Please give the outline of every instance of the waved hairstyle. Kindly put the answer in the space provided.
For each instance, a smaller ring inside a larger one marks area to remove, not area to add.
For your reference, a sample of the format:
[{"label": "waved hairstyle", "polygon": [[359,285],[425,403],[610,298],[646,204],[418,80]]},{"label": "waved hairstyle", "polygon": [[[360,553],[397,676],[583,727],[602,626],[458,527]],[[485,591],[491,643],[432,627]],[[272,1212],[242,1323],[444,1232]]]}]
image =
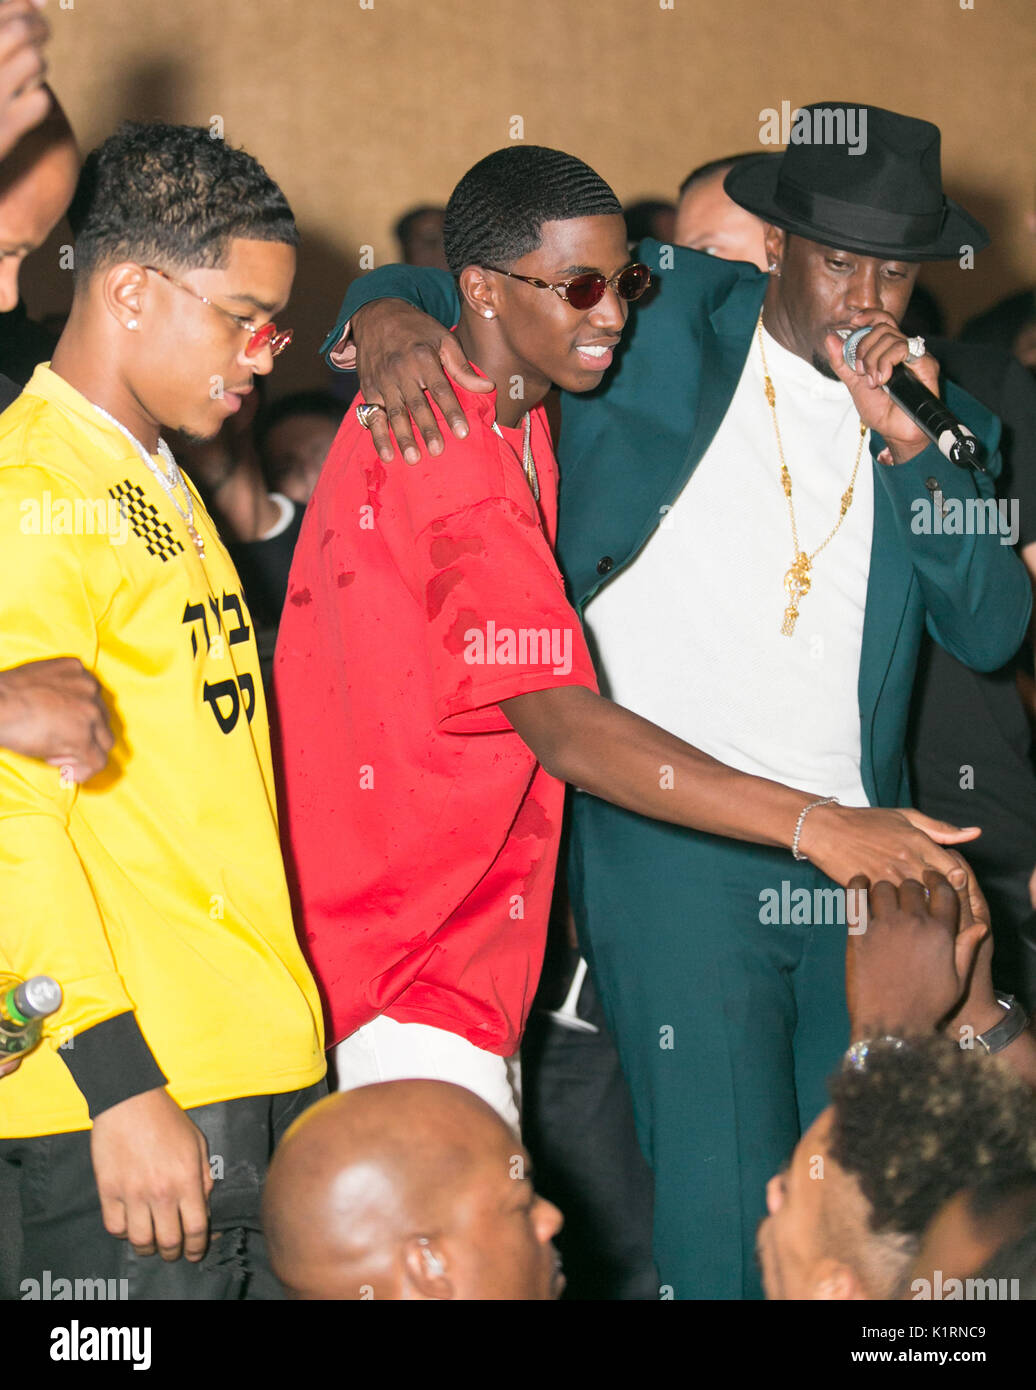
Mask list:
[{"label": "waved hairstyle", "polygon": [[282,192],[252,155],[211,137],[207,128],[151,122],[126,122],[86,158],[68,216],[75,236],[75,275],[84,279],[100,267],[127,261],[180,270],[223,266],[232,238],[243,238],[298,246],[299,237],[292,211]]},{"label": "waved hairstyle", "polygon": [[584,162],[563,152],[541,146],[518,144],[496,151],[475,164],[458,183],[447,204],[444,225],[444,250],[451,273],[458,275],[467,266],[492,266],[509,270],[514,263],[540,246],[543,222],[622,213],[622,207],[612,189]]}]

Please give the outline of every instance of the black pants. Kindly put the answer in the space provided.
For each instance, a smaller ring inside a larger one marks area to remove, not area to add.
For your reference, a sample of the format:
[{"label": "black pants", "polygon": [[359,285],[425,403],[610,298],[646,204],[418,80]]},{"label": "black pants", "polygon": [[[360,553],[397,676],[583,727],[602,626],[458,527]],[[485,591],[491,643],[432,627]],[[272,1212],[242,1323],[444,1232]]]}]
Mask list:
[{"label": "black pants", "polygon": [[113,1237],[105,1230],[91,1162],[89,1131],[0,1141],[0,1159],[17,1174],[21,1211],[22,1249],[13,1297],[95,1297],[95,1293],[76,1291],[75,1280],[88,1281],[79,1290],[99,1288],[93,1281],[104,1280],[110,1295],[134,1300],[179,1299],[200,1300],[279,1299],[284,1296],[268,1265],[260,1221],[260,1201],[269,1161],[278,1141],[295,1118],[327,1091],[324,1080],[303,1090],[276,1095],[241,1098],[194,1108],[185,1112],[206,1137],[215,1184],[210,1199],[210,1244],[201,1262],[163,1261],[159,1255],[137,1256],[127,1240]]},{"label": "black pants", "polygon": [[[568,1281],[567,1300],[656,1300],[659,1283],[651,1252],[653,1197],[652,1174],[638,1146],[629,1091],[590,976],[586,977],[578,1001],[578,1017],[598,1027],[595,1033],[568,1030],[539,1009],[531,1014],[522,1048],[522,1134],[534,1164],[536,1190],[560,1207],[566,1223],[557,1241]],[[568,989],[578,954],[566,951],[560,960],[550,959],[539,998],[544,1008],[556,1007]]]}]

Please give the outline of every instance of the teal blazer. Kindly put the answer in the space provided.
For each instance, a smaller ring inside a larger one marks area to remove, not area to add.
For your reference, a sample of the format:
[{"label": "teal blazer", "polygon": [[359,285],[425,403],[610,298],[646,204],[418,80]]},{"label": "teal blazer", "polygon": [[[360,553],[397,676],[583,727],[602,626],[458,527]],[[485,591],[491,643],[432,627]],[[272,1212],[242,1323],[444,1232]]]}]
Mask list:
[{"label": "teal blazer", "polygon": [[[613,581],[651,536],[706,452],[730,404],[751,344],[769,278],[752,267],[648,240],[639,249],[658,281],[649,298],[633,307],[614,365],[599,388],[582,396],[563,392],[558,553],[579,612],[603,584]],[[872,805],[910,804],[903,748],[922,628],[963,663],[978,670],[996,670],[1013,656],[1027,631],[1033,596],[1027,572],[1013,551],[995,535],[915,535],[911,502],[929,498],[933,479],[945,498],[992,497],[999,468],[999,421],[953,383],[944,383],[946,404],[985,443],[989,476],[957,468],[931,445],[907,464],[884,466],[875,461],[886,443],[871,432],[875,484],[872,552],[858,684],[863,783]],[[368,301],[389,296],[409,300],[450,326],[460,314],[455,281],[444,272],[389,265],[353,283],[324,350],[335,344],[346,320]],[[735,495],[727,518],[732,546],[740,545]],[[576,797],[577,821],[580,807],[593,798]]]}]

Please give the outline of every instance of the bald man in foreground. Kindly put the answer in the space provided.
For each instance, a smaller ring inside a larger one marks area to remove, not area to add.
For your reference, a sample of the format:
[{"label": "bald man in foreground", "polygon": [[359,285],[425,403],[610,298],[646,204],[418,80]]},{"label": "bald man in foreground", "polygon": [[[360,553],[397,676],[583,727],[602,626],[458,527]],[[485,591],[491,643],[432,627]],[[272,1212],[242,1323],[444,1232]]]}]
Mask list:
[{"label": "bald man in foreground", "polygon": [[455,1085],[431,1080],[402,1080],[372,1085],[329,1096],[315,1104],[290,1127],[272,1160],[264,1192],[263,1219],[272,1267],[291,1298],[314,1300],[550,1300],[560,1296],[564,1281],[552,1240],[562,1225],[561,1212],[533,1191],[527,1155],[501,1118],[475,1094]]}]

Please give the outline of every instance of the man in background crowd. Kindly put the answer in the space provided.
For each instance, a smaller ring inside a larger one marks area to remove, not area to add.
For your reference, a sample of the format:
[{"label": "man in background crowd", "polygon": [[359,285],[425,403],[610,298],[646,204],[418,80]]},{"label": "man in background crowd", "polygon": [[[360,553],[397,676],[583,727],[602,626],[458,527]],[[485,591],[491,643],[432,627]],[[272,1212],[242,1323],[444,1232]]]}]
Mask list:
[{"label": "man in background crowd", "polygon": [[399,245],[402,260],[406,263],[418,266],[428,266],[446,270],[447,266],[443,242],[443,226],[445,209],[437,206],[421,205],[404,213],[394,225],[394,234]]},{"label": "man in background crowd", "polygon": [[728,260],[749,262],[762,271],[767,271],[767,256],[764,241],[765,222],[734,201],[725,191],[724,180],[731,169],[757,156],[741,154],[711,160],[693,169],[680,186],[673,239],[677,244]]}]

